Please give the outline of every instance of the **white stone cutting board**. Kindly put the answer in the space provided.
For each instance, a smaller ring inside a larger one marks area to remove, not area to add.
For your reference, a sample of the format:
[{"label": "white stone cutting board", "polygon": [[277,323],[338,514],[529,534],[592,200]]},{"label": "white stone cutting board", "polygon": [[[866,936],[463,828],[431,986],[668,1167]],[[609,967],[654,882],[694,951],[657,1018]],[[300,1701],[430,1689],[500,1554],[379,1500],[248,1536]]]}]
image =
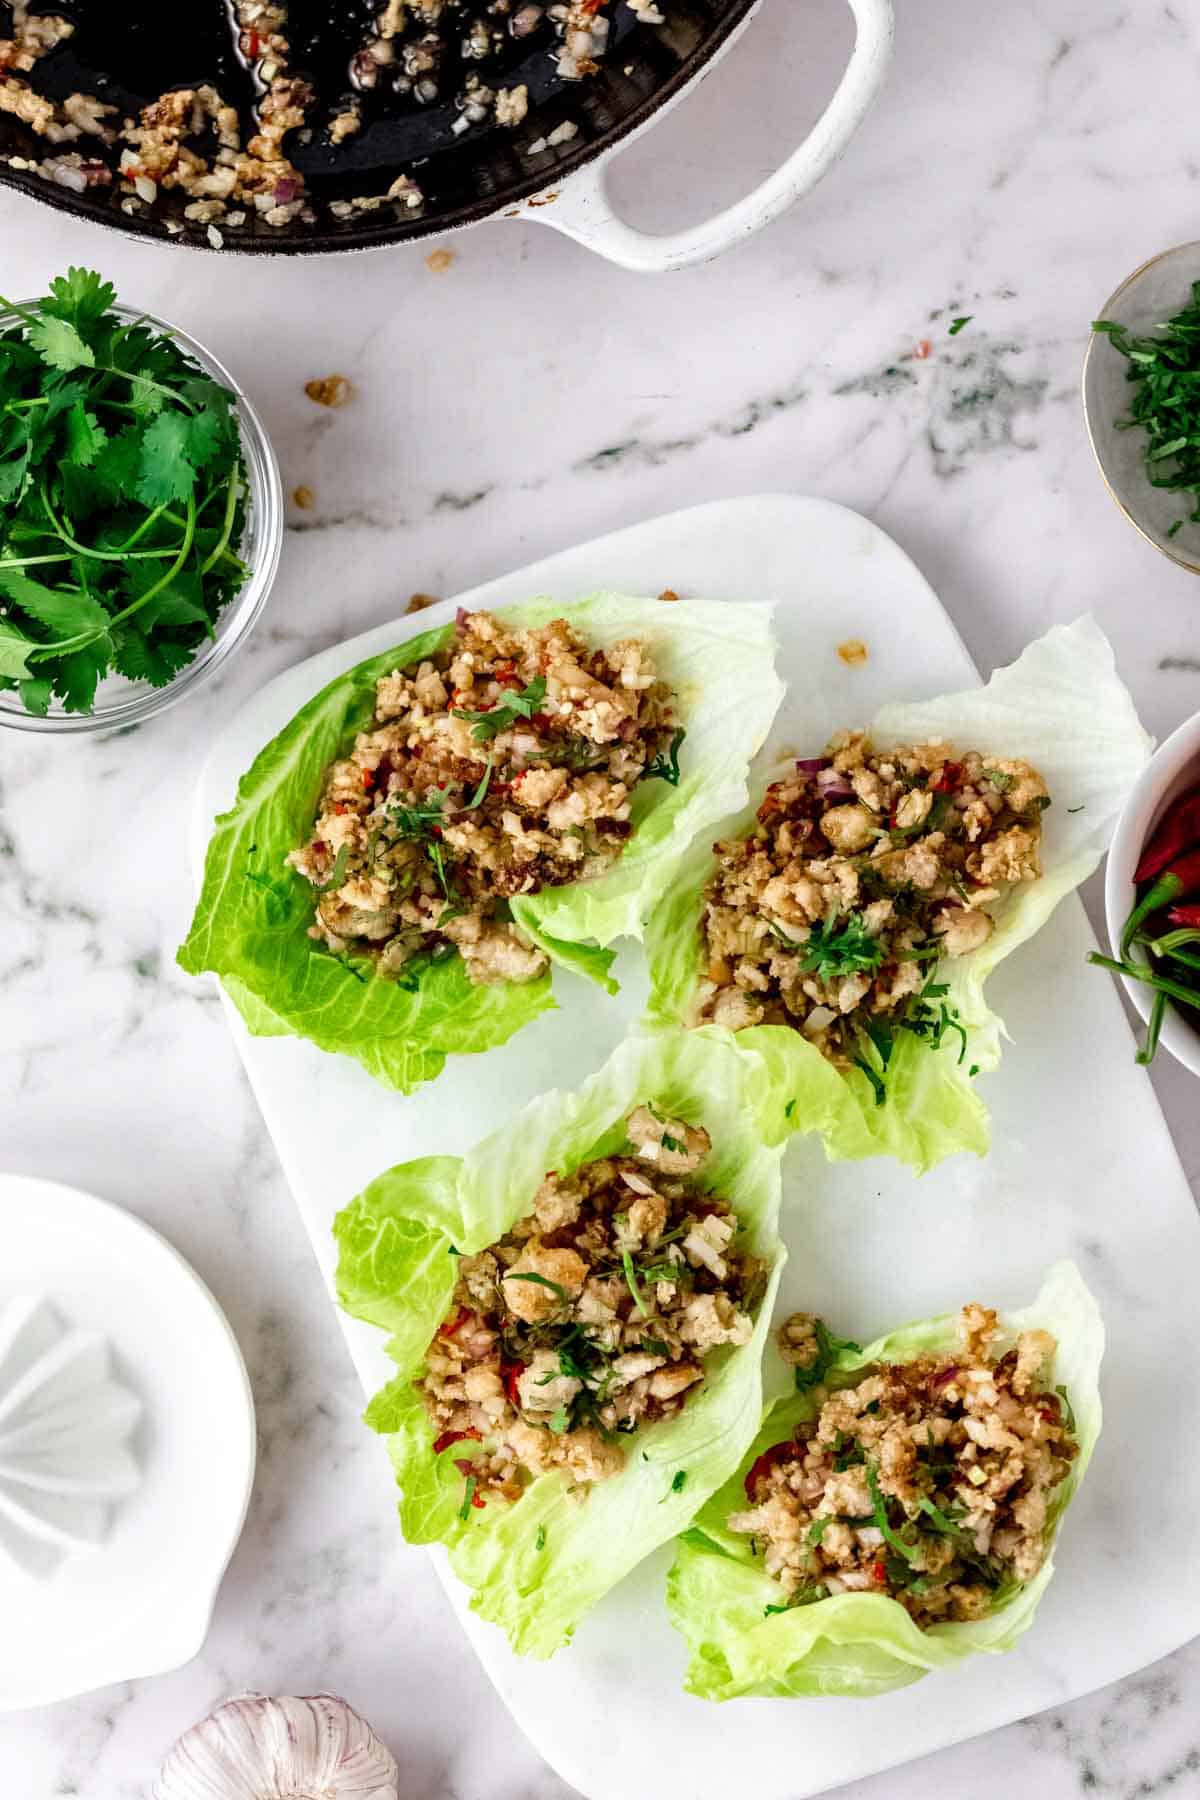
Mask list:
[{"label": "white stone cutting board", "polygon": [[[871,1701],[739,1701],[717,1708],[682,1693],[683,1650],[661,1608],[666,1550],[641,1567],[585,1621],[572,1646],[544,1665],[514,1659],[499,1632],[474,1620],[448,1577],[463,1626],[512,1713],[550,1763],[591,1800],[797,1800],[1073,1698],[1134,1671],[1200,1632],[1200,1559],[1194,1550],[1200,1451],[1187,1400],[1200,1380],[1200,1336],[1194,1327],[1200,1236],[1194,1205],[1110,981],[1083,961],[1093,938],[1073,898],[1036,939],[1002,966],[989,989],[1013,1036],[1000,1071],[980,1083],[995,1118],[994,1149],[985,1161],[959,1156],[919,1181],[885,1160],[831,1168],[811,1143],[793,1148],[786,1166],[788,1265],[780,1308],[819,1308],[838,1330],[865,1341],[891,1325],[975,1299],[1005,1305],[1026,1302],[1050,1261],[1071,1255],[1098,1296],[1108,1326],[1104,1433],[1085,1485],[1065,1524],[1054,1584],[1022,1645]],[[216,743],[200,788],[194,841],[199,869],[212,815],[230,804],[239,774],[295,710],[337,672],[451,615],[456,604],[487,608],[545,592],[569,600],[599,588],[776,602],[781,671],[790,689],[768,749],[819,750],[832,729],[866,721],[884,700],[918,698],[976,683],[977,673],[935,594],[900,549],[867,520],[825,501],[769,495],[716,503],[632,527],[357,638],[290,670],[262,690]],[[407,1100],[377,1085],[359,1068],[290,1039],[251,1039],[229,1009],[240,1051],[327,1279],[332,1275],[331,1219],[346,1200],[391,1163],[434,1152],[462,1152],[544,1088],[574,1085],[601,1062],[639,1013],[646,988],[636,952],[622,951],[618,1000],[555,971],[562,1008],[486,1056],[452,1061],[440,1080]],[[369,1391],[389,1375],[378,1332],[343,1320],[352,1354]],[[866,666],[847,667],[835,646],[854,637],[870,647]]]}]

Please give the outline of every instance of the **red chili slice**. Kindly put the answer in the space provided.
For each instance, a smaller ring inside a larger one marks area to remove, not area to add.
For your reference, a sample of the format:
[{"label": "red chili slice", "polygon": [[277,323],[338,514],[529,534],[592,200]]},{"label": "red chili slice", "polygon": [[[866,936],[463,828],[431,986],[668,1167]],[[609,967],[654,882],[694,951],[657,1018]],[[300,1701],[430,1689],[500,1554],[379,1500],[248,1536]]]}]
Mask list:
[{"label": "red chili slice", "polygon": [[365,792],[371,792],[375,785],[376,779],[376,773],[367,769],[362,769],[362,785]]},{"label": "red chili slice", "polygon": [[936,782],[930,783],[930,791],[937,793],[951,793],[956,791],[961,784],[963,769],[963,764],[956,762],[948,762],[943,765],[941,774]]},{"label": "red chili slice", "polygon": [[460,1309],[453,1320],[443,1323],[438,1332],[438,1336],[449,1337],[455,1336],[466,1322],[473,1316],[470,1310],[464,1307]]},{"label": "red chili slice", "polygon": [[434,1441],[433,1450],[435,1455],[439,1455],[454,1444],[466,1440],[482,1441],[480,1432],[473,1427],[462,1431],[448,1430],[439,1435]]},{"label": "red chili slice", "polygon": [[518,1383],[527,1366],[519,1363],[502,1365],[502,1371],[501,1376],[505,1394],[511,1404],[519,1409],[520,1401]]},{"label": "red chili slice", "polygon": [[876,1561],[873,1566],[872,1571],[873,1577],[876,1582],[881,1585],[886,1585],[886,1570],[883,1561]]},{"label": "red chili slice", "polygon": [[759,1480],[778,1464],[791,1458],[795,1453],[796,1445],[791,1441],[771,1447],[757,1458],[751,1467],[745,1479],[745,1490],[749,1498],[754,1498],[754,1490]]}]

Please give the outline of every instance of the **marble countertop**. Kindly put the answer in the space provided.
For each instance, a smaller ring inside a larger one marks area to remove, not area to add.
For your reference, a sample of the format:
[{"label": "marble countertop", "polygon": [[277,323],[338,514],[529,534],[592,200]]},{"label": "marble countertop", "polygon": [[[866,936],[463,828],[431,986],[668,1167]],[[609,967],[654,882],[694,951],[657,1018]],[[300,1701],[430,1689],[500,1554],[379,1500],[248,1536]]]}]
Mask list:
[{"label": "marble countertop", "polygon": [[[436,274],[420,249],[325,262],[249,262],[136,246],[0,194],[5,292],[34,292],[70,261],[100,265],[128,298],[176,320],[218,352],[251,391],[279,448],[287,490],[312,489],[309,509],[293,507],[277,593],[247,648],[203,694],[136,733],[60,743],[9,735],[0,752],[0,962],[6,1020],[1,1055],[5,1166],[86,1186],[148,1218],[193,1262],[225,1307],[250,1365],[260,1424],[260,1467],[251,1512],[201,1656],[179,1672],[0,1721],[0,1791],[13,1800],[135,1800],[175,1735],[225,1693],[341,1691],[374,1722],[399,1755],[410,1800],[565,1800],[569,1793],[512,1725],[460,1637],[428,1562],[399,1543],[383,1450],[359,1425],[360,1394],[307,1244],[211,990],[173,967],[192,899],[184,844],[192,790],[208,741],[248,693],[303,655],[397,615],[413,592],[448,594],[613,526],[707,498],[781,487],[825,495],[864,511],[896,537],[933,581],[981,667],[990,669],[1051,623],[1091,607],[1110,635],[1147,726],[1160,737],[1200,705],[1200,588],[1135,537],[1103,491],[1083,435],[1077,385],[1088,322],[1120,279],[1146,257],[1193,234],[1200,179],[1192,132],[1200,25],[1181,8],[1097,9],[1085,0],[1012,0],[1004,8],[905,8],[890,85],[844,162],[805,206],[722,263],[660,280],[624,275],[533,224],[494,224],[447,242],[455,260]],[[838,0],[774,1],[706,86],[620,165],[620,202],[649,226],[695,217],[762,174],[821,103],[848,37]],[[845,1791],[862,1800],[913,1800],[931,1790],[1003,1797],[1200,1791],[1195,1645],[1113,1689]],[[1162,1059],[1153,1078],[1194,1189],[1200,1181],[1200,1112],[1191,1080]],[[354,401],[333,413],[305,399],[304,381],[335,371],[354,382]]]}]

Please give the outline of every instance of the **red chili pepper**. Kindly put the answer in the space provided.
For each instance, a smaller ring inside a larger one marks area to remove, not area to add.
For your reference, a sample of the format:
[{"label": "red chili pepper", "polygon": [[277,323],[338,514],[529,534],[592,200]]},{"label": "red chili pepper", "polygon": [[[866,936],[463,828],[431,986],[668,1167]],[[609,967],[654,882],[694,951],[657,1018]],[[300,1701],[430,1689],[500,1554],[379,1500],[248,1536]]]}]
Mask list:
[{"label": "red chili pepper", "polygon": [[930,791],[936,793],[948,793],[955,792],[961,784],[963,765],[957,762],[948,762],[943,765],[942,771],[937,781],[930,784]]},{"label": "red chili pepper", "polygon": [[872,1571],[873,1577],[876,1582],[881,1585],[885,1585],[886,1581],[886,1570],[883,1561],[876,1561],[873,1566]]},{"label": "red chili pepper", "polygon": [[482,1510],[486,1504],[484,1496],[476,1489],[472,1496],[472,1501],[471,1503],[473,1508]]},{"label": "red chili pepper", "polygon": [[480,1431],[474,1428],[461,1431],[448,1430],[436,1438],[433,1445],[434,1454],[439,1455],[454,1444],[469,1439],[482,1442]]},{"label": "red chili pepper", "polygon": [[473,1316],[470,1310],[464,1307],[460,1309],[454,1319],[443,1324],[439,1329],[438,1335],[445,1337],[455,1336],[466,1322]]},{"label": "red chili pepper", "polygon": [[1127,955],[1131,944],[1145,921],[1155,913],[1174,906],[1176,902],[1200,890],[1200,846],[1196,846],[1162,870],[1139,900],[1127,919],[1121,935],[1120,948],[1122,957]]},{"label": "red chili pepper", "polygon": [[948,1369],[940,1372],[933,1378],[932,1386],[939,1388],[949,1384],[960,1372],[959,1366],[955,1365]]},{"label": "red chili pepper", "polygon": [[1173,802],[1145,843],[1133,878],[1138,883],[1152,879],[1177,860],[1182,853],[1200,846],[1200,788],[1196,788]]},{"label": "red chili pepper", "polygon": [[1174,906],[1169,910],[1167,916],[1170,923],[1176,927],[1200,929],[1200,904]]},{"label": "red chili pepper", "polygon": [[520,1376],[525,1372],[526,1365],[518,1363],[502,1365],[501,1379],[506,1397],[514,1407],[520,1407],[520,1400],[518,1384]]},{"label": "red chili pepper", "polygon": [[916,360],[926,360],[931,356],[933,348],[931,341],[926,338],[921,338],[915,347],[913,354]]},{"label": "red chili pepper", "polygon": [[334,813],[340,816],[344,815],[347,809],[345,803],[339,801],[334,803]]},{"label": "red chili pepper", "polygon": [[795,1444],[789,1441],[770,1448],[757,1458],[751,1467],[745,1479],[745,1490],[749,1498],[754,1498],[754,1489],[760,1479],[779,1463],[787,1460],[795,1454]]},{"label": "red chili pepper", "polygon": [[362,769],[362,784],[364,791],[370,793],[375,784],[376,776],[374,772],[367,769]]}]

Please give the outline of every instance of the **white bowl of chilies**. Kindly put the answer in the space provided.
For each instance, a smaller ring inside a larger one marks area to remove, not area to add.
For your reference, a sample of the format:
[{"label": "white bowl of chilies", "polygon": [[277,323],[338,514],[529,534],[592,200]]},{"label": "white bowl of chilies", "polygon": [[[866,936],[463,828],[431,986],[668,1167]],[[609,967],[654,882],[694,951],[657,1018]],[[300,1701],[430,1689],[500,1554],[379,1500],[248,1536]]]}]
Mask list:
[{"label": "white bowl of chilies", "polygon": [[1200,1077],[1200,712],[1180,726],[1157,751],[1136,783],[1116,828],[1108,859],[1105,895],[1107,925],[1113,956],[1094,954],[1088,959],[1118,974],[1147,1029],[1137,1061],[1149,1065],[1160,1046]]}]

